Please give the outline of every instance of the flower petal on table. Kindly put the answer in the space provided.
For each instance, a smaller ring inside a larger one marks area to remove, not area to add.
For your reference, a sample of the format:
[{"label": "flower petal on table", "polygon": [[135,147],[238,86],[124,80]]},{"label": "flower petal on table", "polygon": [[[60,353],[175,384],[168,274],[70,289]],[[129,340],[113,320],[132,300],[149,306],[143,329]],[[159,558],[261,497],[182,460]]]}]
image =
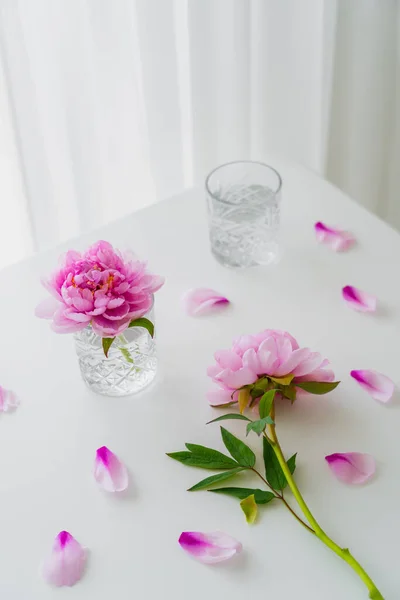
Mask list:
[{"label": "flower petal on table", "polygon": [[228,560],[238,553],[242,550],[242,544],[232,537],[219,531],[210,533],[192,532],[183,532],[179,539],[179,543],[185,551],[199,561],[208,564],[212,564]]},{"label": "flower petal on table", "polygon": [[125,490],[128,485],[128,472],[126,467],[114,453],[105,446],[103,446],[96,451],[96,455],[94,471],[94,476],[97,482],[105,491],[112,492],[119,492]]},{"label": "flower petal on table", "polygon": [[325,457],[325,459],[335,476],[341,481],[348,484],[362,484],[372,477],[375,472],[375,461],[372,455],[355,452],[351,452],[349,453],[335,453]]},{"label": "flower petal on table", "polygon": [[19,405],[19,401],[15,393],[0,386],[0,412],[9,412],[15,409]]},{"label": "flower petal on table", "polygon": [[195,288],[187,291],[182,298],[182,302],[185,310],[189,315],[194,316],[204,314],[211,311],[216,308],[229,304],[229,300],[214,290],[207,288]]},{"label": "flower petal on table", "polygon": [[86,565],[86,551],[68,531],[61,531],[56,538],[52,548],[52,552],[43,565],[43,577],[49,583],[56,586],[71,586],[81,579]]},{"label": "flower petal on table", "polygon": [[376,309],[377,301],[376,297],[356,288],[352,286],[345,286],[342,290],[342,294],[344,299],[352,309],[364,312],[374,312]]},{"label": "flower petal on table", "polygon": [[314,226],[315,231],[318,242],[324,243],[330,246],[332,250],[337,251],[344,251],[350,248],[355,242],[355,238],[351,233],[337,229],[326,226],[323,222],[317,222]]},{"label": "flower petal on table", "polygon": [[374,370],[352,370],[350,374],[359,384],[367,392],[376,400],[382,402],[388,402],[392,396],[394,391],[394,383],[390,378]]}]

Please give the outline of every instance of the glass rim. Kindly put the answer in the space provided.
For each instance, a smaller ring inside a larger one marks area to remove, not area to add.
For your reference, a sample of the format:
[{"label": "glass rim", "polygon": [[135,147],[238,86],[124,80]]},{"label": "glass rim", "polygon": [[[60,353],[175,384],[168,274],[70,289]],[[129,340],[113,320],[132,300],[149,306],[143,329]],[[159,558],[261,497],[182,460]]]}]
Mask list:
[{"label": "glass rim", "polygon": [[210,190],[209,183],[210,178],[219,170],[225,167],[233,165],[245,164],[249,164],[258,165],[266,168],[271,171],[276,175],[278,180],[278,184],[277,189],[272,191],[276,195],[279,193],[282,187],[282,178],[279,172],[272,166],[267,164],[260,161],[246,160],[237,160],[224,163],[214,168],[207,176],[205,180],[205,189],[208,194],[217,201],[222,202],[226,204],[233,204],[230,202],[225,200],[218,197]]}]

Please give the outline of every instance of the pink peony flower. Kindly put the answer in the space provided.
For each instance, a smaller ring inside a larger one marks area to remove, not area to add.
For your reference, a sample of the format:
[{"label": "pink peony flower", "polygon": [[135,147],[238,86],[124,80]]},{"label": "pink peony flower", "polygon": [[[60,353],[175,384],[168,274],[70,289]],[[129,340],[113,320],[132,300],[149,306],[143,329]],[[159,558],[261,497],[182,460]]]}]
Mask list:
[{"label": "pink peony flower", "polygon": [[35,309],[38,317],[52,319],[52,330],[61,333],[75,332],[84,328],[90,323],[97,334],[102,337],[113,337],[123,332],[132,320],[143,316],[151,307],[153,299],[152,295],[164,284],[164,278],[148,273],[145,262],[141,262],[128,253],[123,254],[104,241],[98,241],[82,254],[71,250],[63,257],[61,267],[47,280],[42,283],[53,297],[44,301]]},{"label": "pink peony flower", "polygon": [[329,362],[323,359],[319,353],[313,352],[307,348],[300,348],[296,340],[287,332],[276,330],[266,330],[256,335],[246,335],[235,339],[230,350],[219,350],[214,355],[216,364],[208,368],[207,373],[219,387],[208,393],[208,399],[211,405],[220,405],[229,403],[238,399],[238,389],[243,386],[253,384],[259,379],[266,376],[277,378],[282,378],[288,375],[293,375],[292,383],[295,387],[296,383],[306,382],[330,382],[334,380],[334,372],[327,368]]}]

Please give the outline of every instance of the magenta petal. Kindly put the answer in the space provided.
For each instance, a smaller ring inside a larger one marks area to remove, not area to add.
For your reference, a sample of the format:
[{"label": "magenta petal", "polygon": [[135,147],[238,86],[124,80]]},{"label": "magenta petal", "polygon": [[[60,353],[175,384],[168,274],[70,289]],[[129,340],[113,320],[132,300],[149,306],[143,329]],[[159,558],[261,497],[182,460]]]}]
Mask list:
[{"label": "magenta petal", "polygon": [[317,222],[314,227],[316,233],[317,241],[329,245],[331,249],[337,252],[346,250],[353,246],[355,242],[355,238],[351,233],[344,231],[332,228],[327,226],[321,222]]},{"label": "magenta petal", "polygon": [[199,561],[206,564],[213,564],[228,560],[238,553],[242,551],[242,544],[232,537],[219,531],[210,533],[192,532],[183,532],[179,539],[179,543],[185,551]]},{"label": "magenta petal", "polygon": [[125,490],[128,485],[128,474],[126,466],[120,461],[118,457],[105,446],[103,446],[96,451],[96,456],[94,470],[94,476],[100,487],[109,492],[119,492]]},{"label": "magenta petal", "polygon": [[372,477],[375,472],[375,460],[371,455],[355,452],[348,453],[335,453],[325,457],[326,460],[330,468],[337,478],[341,481],[348,484],[362,484]]},{"label": "magenta petal", "polygon": [[373,312],[376,310],[377,302],[377,298],[352,286],[345,286],[342,290],[342,294],[344,299],[352,309],[364,312]]},{"label": "magenta petal", "polygon": [[229,304],[229,300],[212,289],[206,288],[189,289],[182,297],[182,302],[185,310],[190,316],[195,316],[209,312],[213,309],[221,306]]},{"label": "magenta petal", "polygon": [[374,370],[352,370],[350,374],[359,384],[360,386],[370,394],[372,398],[381,402],[388,402],[392,396],[394,391],[394,384],[392,380],[386,376]]},{"label": "magenta petal", "polygon": [[86,554],[85,550],[69,532],[61,531],[56,538],[53,547],[52,552],[43,565],[43,577],[49,583],[56,586],[71,586],[81,579],[85,568],[86,560]]},{"label": "magenta petal", "polygon": [[0,386],[0,412],[10,412],[14,410],[19,405],[19,401],[15,393]]}]

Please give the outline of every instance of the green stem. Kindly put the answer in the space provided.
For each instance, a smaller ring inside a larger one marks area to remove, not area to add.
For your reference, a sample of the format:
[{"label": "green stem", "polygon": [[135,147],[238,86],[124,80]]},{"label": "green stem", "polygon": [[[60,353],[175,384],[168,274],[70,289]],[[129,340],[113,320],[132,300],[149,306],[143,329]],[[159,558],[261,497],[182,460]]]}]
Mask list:
[{"label": "green stem", "polygon": [[275,425],[269,425],[269,431],[270,437],[267,438],[273,449],[292,492],[296,500],[304,515],[313,529],[313,533],[328,547],[347,563],[358,575],[368,588],[370,599],[377,600],[385,600],[377,588],[375,584],[366,572],[352,555],[347,548],[342,548],[335,543],[323,530],[312,514],[301,494],[295,482],[285,459],[276,434]]}]

